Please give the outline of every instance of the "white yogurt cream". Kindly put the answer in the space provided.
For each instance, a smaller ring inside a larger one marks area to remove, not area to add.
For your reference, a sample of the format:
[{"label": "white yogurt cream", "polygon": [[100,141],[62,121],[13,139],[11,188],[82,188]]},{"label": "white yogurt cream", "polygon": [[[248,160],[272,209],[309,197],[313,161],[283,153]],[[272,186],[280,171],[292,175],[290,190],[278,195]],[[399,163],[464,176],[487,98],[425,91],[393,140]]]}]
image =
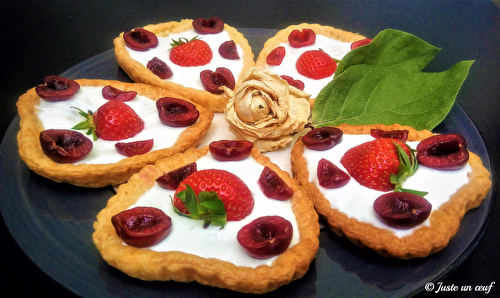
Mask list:
[{"label": "white yogurt cream", "polygon": [[[166,63],[172,71],[172,77],[165,80],[200,90],[205,90],[200,79],[200,72],[208,69],[214,72],[217,67],[226,67],[231,71],[236,81],[243,67],[243,61],[241,58],[244,54],[243,49],[236,43],[237,49],[240,59],[234,60],[225,59],[220,55],[218,50],[220,45],[226,41],[231,40],[226,30],[216,34],[206,34],[200,35],[191,29],[181,33],[171,34],[166,37],[158,37],[158,45],[146,51],[136,51],[126,47],[132,59],[140,63],[146,67],[148,62],[155,57]],[[179,40],[179,38],[186,38],[188,41],[197,36],[209,44],[213,54],[213,59],[206,65],[201,66],[185,67],[179,66],[172,62],[169,57],[172,40]]]},{"label": "white yogurt cream", "polygon": [[[38,117],[41,121],[44,129],[70,129],[77,124],[85,119],[80,115],[78,110],[71,107],[76,107],[86,112],[90,109],[93,113],[102,105],[108,101],[102,95],[102,87],[86,86],[82,86],[78,92],[71,98],[67,100],[58,102],[49,102],[41,99],[38,108]],[[133,109],[145,123],[143,131],[133,137],[118,142],[129,142],[143,140],[154,139],[154,144],[151,151],[170,147],[174,145],[179,135],[185,128],[177,128],[167,126],[161,123],[156,106],[155,101],[143,96],[138,95],[133,99],[125,103]],[[111,141],[100,139],[93,141],[93,148],[89,155],[84,159],[76,164],[105,164],[118,162],[126,157],[118,153],[115,148],[116,141]],[[78,131],[85,134],[85,130]]]},{"label": "white yogurt cream", "polygon": [[[349,149],[365,142],[373,140],[370,135],[348,135],[344,134],[341,143],[330,149],[325,151],[317,151],[305,148],[304,155],[307,161],[307,165],[309,173],[309,181],[316,184],[318,188],[326,199],[330,202],[333,209],[337,209],[348,216],[362,222],[369,223],[376,227],[391,230],[398,237],[403,237],[411,234],[415,228],[405,230],[392,228],[383,223],[377,216],[373,208],[373,202],[385,192],[370,189],[361,185],[355,180],[351,178],[348,184],[338,189],[327,189],[320,186],[317,177],[317,166],[320,159],[324,158],[333,163],[341,169],[347,172],[340,162],[341,157]],[[461,169],[456,171],[441,171],[428,168],[424,166],[420,166],[415,174],[407,179],[403,185],[404,188],[430,192],[425,197],[432,205],[432,210],[436,210],[444,203],[449,200],[450,196],[456,192],[460,187],[468,182],[468,174],[472,171],[468,164]],[[411,148],[416,148],[418,142],[408,142]],[[429,219],[428,219],[421,225],[429,225]]]},{"label": "white yogurt cream", "polygon": [[286,51],[284,58],[281,64],[277,66],[270,65],[266,63],[266,68],[279,75],[287,75],[292,77],[296,80],[300,80],[305,84],[304,92],[311,94],[311,98],[315,98],[321,90],[325,86],[334,78],[334,73],[332,76],[318,80],[311,79],[299,74],[296,68],[296,62],[302,53],[311,50],[316,50],[321,49],[332,57],[340,61],[350,50],[351,43],[347,42],[344,42],[321,35],[316,35],[316,40],[314,44],[299,48],[294,48],[289,45],[289,43],[283,43],[279,45],[284,47]]},{"label": "white yogurt cream", "polygon": [[198,170],[215,168],[227,170],[242,179],[251,191],[254,198],[254,208],[249,216],[240,221],[228,221],[223,229],[215,225],[210,225],[207,229],[203,229],[203,220],[193,220],[175,213],[171,201],[175,192],[161,188],[157,184],[141,196],[136,204],[130,207],[145,206],[159,208],[172,218],[172,229],[170,234],[160,243],[149,248],[155,251],[180,251],[196,255],[205,258],[215,258],[233,263],[237,266],[242,266],[255,268],[260,265],[270,265],[277,257],[264,260],[254,259],[246,254],[236,239],[237,233],[243,226],[260,217],[270,215],[278,215],[290,221],[293,227],[293,237],[290,247],[299,242],[299,232],[290,201],[280,201],[267,198],[261,191],[258,184],[260,174],[264,168],[251,157],[242,161],[218,162],[209,153],[197,161]]}]

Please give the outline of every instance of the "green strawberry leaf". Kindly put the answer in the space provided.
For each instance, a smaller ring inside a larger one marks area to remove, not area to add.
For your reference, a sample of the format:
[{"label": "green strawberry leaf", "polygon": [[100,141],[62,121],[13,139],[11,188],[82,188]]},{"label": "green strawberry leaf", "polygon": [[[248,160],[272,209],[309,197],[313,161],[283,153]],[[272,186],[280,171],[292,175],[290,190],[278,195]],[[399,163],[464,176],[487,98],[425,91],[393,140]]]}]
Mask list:
[{"label": "green strawberry leaf", "polygon": [[85,118],[85,120],[79,123],[72,127],[72,129],[79,130],[87,130],[86,135],[92,135],[94,141],[98,139],[97,135],[95,133],[95,125],[93,121],[93,116],[92,118],[93,112],[91,111],[85,112],[82,110],[76,107],[70,107],[79,111],[79,114]]},{"label": "green strawberry leaf", "polygon": [[394,192],[406,192],[415,194],[423,197],[428,194],[428,192],[408,189],[401,187],[406,178],[411,176],[415,173],[418,168],[418,162],[414,154],[414,150],[405,144],[410,151],[410,156],[406,152],[398,143],[394,142],[397,150],[397,153],[400,164],[397,174],[391,174],[390,179],[391,183],[395,184]]}]

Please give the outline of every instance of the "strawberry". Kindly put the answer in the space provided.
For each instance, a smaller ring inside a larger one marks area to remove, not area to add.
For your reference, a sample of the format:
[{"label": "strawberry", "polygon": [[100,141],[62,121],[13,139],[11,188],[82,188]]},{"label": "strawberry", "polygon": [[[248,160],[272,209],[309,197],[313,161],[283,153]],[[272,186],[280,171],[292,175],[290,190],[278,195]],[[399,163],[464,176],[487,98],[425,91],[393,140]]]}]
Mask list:
[{"label": "strawberry", "polygon": [[[254,205],[254,199],[247,185],[239,178],[235,175],[227,171],[218,169],[207,169],[194,172],[181,182],[176,190],[173,200],[173,204],[177,211],[193,219],[205,219],[205,226],[220,219],[221,212],[227,214],[227,221],[238,221],[244,218],[250,214]],[[223,204],[223,210],[218,210],[218,207],[213,209],[215,214],[215,221],[210,214],[213,203],[207,204],[206,201],[216,201],[213,197],[214,193]],[[226,222],[218,223],[223,226]],[[209,194],[213,195],[210,198]],[[210,210],[203,210],[208,208]]]},{"label": "strawberry", "polygon": [[211,60],[213,56],[212,51],[209,46],[206,42],[201,40],[197,36],[192,39],[188,40],[185,38],[181,38],[176,41],[174,40],[171,44],[172,48],[170,50],[170,60],[174,63],[180,66],[200,66],[208,64]]},{"label": "strawberry", "polygon": [[336,61],[328,55],[328,54],[321,50],[309,50],[300,55],[296,63],[296,68],[299,73],[304,76],[311,79],[322,79],[331,76],[335,71],[337,67]]},{"label": "strawberry", "polygon": [[387,138],[380,138],[359,145],[348,150],[341,159],[341,163],[349,174],[352,177],[362,185],[369,188],[382,191],[402,191],[401,185],[405,178],[412,175],[416,170],[418,165],[412,151],[406,144],[399,140]]},{"label": "strawberry", "polygon": [[98,137],[106,140],[110,140],[114,141],[126,139],[134,136],[143,130],[144,126],[143,120],[136,114],[134,110],[125,103],[120,101],[112,100],[114,101],[109,101],[97,109],[95,113],[88,111],[87,113],[79,109],[81,115],[87,119],[81,122],[73,127],[73,129],[87,129],[87,135],[92,134],[95,141]]}]

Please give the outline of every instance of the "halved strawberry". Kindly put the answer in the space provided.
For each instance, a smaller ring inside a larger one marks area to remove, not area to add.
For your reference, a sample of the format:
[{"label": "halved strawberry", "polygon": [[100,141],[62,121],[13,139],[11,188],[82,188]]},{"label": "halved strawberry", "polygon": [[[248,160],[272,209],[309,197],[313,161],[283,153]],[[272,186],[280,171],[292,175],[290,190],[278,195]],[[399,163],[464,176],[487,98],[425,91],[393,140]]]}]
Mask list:
[{"label": "halved strawberry", "polygon": [[296,68],[299,73],[305,77],[318,80],[331,76],[335,71],[337,67],[337,64],[335,60],[322,50],[309,50],[300,55],[296,63]]},{"label": "halved strawberry", "polygon": [[[211,210],[204,210],[207,205],[213,205],[214,199],[207,194],[214,192],[223,203],[227,216],[227,221],[237,221],[241,220],[250,214],[253,209],[254,204],[254,200],[249,188],[239,177],[225,170],[217,169],[208,169],[195,172],[180,183],[175,193],[173,200],[174,207],[181,213],[194,219],[203,219],[209,223],[213,221],[210,215]],[[220,212],[215,208],[216,221],[220,219]],[[204,204],[205,200],[211,203]],[[194,199],[191,191],[194,193]]]},{"label": "halved strawberry", "polygon": [[402,191],[401,185],[407,176],[411,176],[416,170],[418,166],[417,162],[411,150],[406,144],[399,140],[387,138],[382,138],[364,143],[348,150],[341,159],[341,163],[352,178],[359,182],[362,185],[372,189],[383,191]]},{"label": "halved strawberry", "polygon": [[181,38],[178,40],[174,40],[171,44],[172,48],[170,49],[170,53],[169,57],[172,62],[178,65],[187,67],[192,66],[200,66],[208,64],[211,60],[213,56],[212,51],[210,47],[206,42],[201,40],[197,36],[192,39],[188,40],[185,38]]},{"label": "halved strawberry", "polygon": [[126,139],[134,136],[144,129],[144,122],[136,113],[133,109],[124,102],[113,100],[114,101],[109,101],[97,109],[95,113],[90,112],[92,111],[85,112],[77,108],[82,116],[86,118],[86,120],[79,123],[73,127],[73,129],[82,130],[87,130],[87,135],[93,134],[94,140],[100,138],[107,140],[116,141]]}]

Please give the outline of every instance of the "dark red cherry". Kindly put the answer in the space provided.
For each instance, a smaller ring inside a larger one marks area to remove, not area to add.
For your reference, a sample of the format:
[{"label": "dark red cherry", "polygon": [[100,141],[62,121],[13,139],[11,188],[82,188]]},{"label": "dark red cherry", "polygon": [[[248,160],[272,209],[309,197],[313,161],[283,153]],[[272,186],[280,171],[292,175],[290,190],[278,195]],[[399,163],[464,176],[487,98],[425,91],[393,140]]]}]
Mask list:
[{"label": "dark red cherry", "polygon": [[289,199],[293,196],[294,192],[278,174],[270,168],[266,166],[261,173],[258,181],[261,191],[269,198],[279,200],[285,200]]},{"label": "dark red cherry", "polygon": [[237,234],[237,240],[249,256],[258,259],[267,259],[281,254],[287,250],[291,242],[293,235],[293,228],[291,222],[279,216],[264,216],[256,219],[240,229]]},{"label": "dark red cherry", "polygon": [[218,141],[214,141],[209,144],[209,149],[211,154],[213,158],[219,161],[237,161],[245,159],[249,156],[251,152],[253,147],[253,143],[249,141],[243,140],[220,140]]},{"label": "dark red cherry", "polygon": [[292,86],[297,88],[298,89],[303,91],[305,86],[305,85],[302,81],[293,79],[291,76],[283,75],[280,76],[280,77],[288,82],[288,84]]},{"label": "dark red cherry", "polygon": [[409,131],[407,130],[397,130],[387,131],[380,129],[371,129],[370,133],[372,134],[370,135],[376,139],[383,138],[389,138],[401,140],[402,142],[406,142],[408,135]]},{"label": "dark red cherry", "polygon": [[267,64],[275,66],[277,66],[281,64],[283,60],[286,53],[286,49],[282,46],[278,46],[278,47],[274,49],[270,52],[266,58],[266,60]]},{"label": "dark red cherry", "polygon": [[73,130],[57,129],[50,129],[40,132],[39,138],[41,147],[44,154],[52,160],[58,163],[74,163],[84,159],[91,151],[93,147],[92,141],[81,133]]},{"label": "dark red cherry", "polygon": [[317,175],[320,186],[330,189],[334,189],[339,188],[347,184],[350,180],[350,176],[331,162],[323,158],[319,162],[317,168]]},{"label": "dark red cherry", "polygon": [[184,166],[166,173],[156,179],[156,181],[160,187],[171,190],[176,190],[181,182],[188,176],[193,173],[197,171],[197,166],[196,162],[193,162]]},{"label": "dark red cherry", "polygon": [[152,139],[148,139],[150,140],[145,140],[129,142],[119,142],[115,143],[115,147],[118,153],[119,153],[125,156],[130,157],[137,155],[145,154],[151,150],[154,144],[154,140]]},{"label": "dark red cherry", "polygon": [[172,77],[173,73],[169,66],[163,61],[160,59],[156,57],[155,57],[149,61],[148,62],[146,67],[161,79],[167,79],[171,77]]},{"label": "dark red cherry", "polygon": [[445,134],[441,135],[435,135],[421,141],[417,146],[417,160],[421,165],[440,170],[456,170],[461,168],[469,161],[469,154],[465,138],[461,135],[457,134]]},{"label": "dark red cherry", "polygon": [[214,94],[220,94],[224,92],[221,88],[220,90],[219,87],[225,86],[230,89],[235,89],[235,79],[231,71],[224,67],[218,67],[215,71],[205,70],[200,73],[200,78],[203,85],[206,90]]},{"label": "dark red cherry", "polygon": [[305,28],[301,30],[296,29],[291,32],[288,37],[288,41],[291,47],[298,48],[311,45],[315,43],[316,38],[316,34],[315,33],[312,29]]},{"label": "dark red cherry", "polygon": [[54,76],[48,76],[43,79],[43,83],[35,88],[35,90],[39,97],[47,101],[53,102],[66,100],[70,98],[80,89],[80,85],[76,81],[62,77],[53,75]]},{"label": "dark red cherry", "polygon": [[150,207],[136,207],[131,209],[123,211],[113,216],[111,220],[117,234],[125,243],[131,246],[143,248],[152,246],[160,242],[168,236],[172,227],[171,218],[158,208]]},{"label": "dark red cherry", "polygon": [[424,222],[429,216],[433,206],[423,197],[413,194],[405,192],[391,192],[382,195],[375,200],[373,206],[375,211],[381,220],[389,226],[394,228],[403,229],[407,229],[412,228]]},{"label": "dark red cherry", "polygon": [[200,18],[193,20],[192,24],[193,28],[197,33],[202,34],[215,34],[223,31],[224,27],[224,22],[221,18],[217,17],[212,17],[208,19]]},{"label": "dark red cherry", "polygon": [[370,43],[371,43],[372,39],[363,39],[352,43],[350,49],[351,47],[351,51],[352,50],[361,46],[366,45]]},{"label": "dark red cherry", "polygon": [[184,127],[189,126],[193,124],[198,120],[199,116],[199,112],[194,104],[182,99],[170,97],[165,97],[157,100],[156,105],[159,115],[161,122],[165,125],[173,127]]},{"label": "dark red cherry", "polygon": [[323,127],[319,128],[315,128],[308,132],[302,139],[302,141],[306,147],[313,150],[322,151],[327,150],[332,148],[336,145],[341,142],[343,136],[343,132],[341,129],[334,127]]},{"label": "dark red cherry", "polygon": [[239,55],[237,51],[237,47],[235,42],[232,40],[228,40],[230,41],[226,41],[220,45],[219,49],[219,53],[223,58],[231,60],[237,60],[239,59]]},{"label": "dark red cherry", "polygon": [[106,85],[102,90],[102,94],[105,99],[110,100],[116,100],[124,102],[129,101],[136,97],[137,93],[136,91],[123,91],[119,89],[115,88],[110,85]]},{"label": "dark red cherry", "polygon": [[143,28],[135,28],[134,30],[128,31],[124,33],[123,37],[125,42],[127,46],[134,50],[139,51],[146,51],[157,46],[158,44],[158,38],[154,33]]}]

